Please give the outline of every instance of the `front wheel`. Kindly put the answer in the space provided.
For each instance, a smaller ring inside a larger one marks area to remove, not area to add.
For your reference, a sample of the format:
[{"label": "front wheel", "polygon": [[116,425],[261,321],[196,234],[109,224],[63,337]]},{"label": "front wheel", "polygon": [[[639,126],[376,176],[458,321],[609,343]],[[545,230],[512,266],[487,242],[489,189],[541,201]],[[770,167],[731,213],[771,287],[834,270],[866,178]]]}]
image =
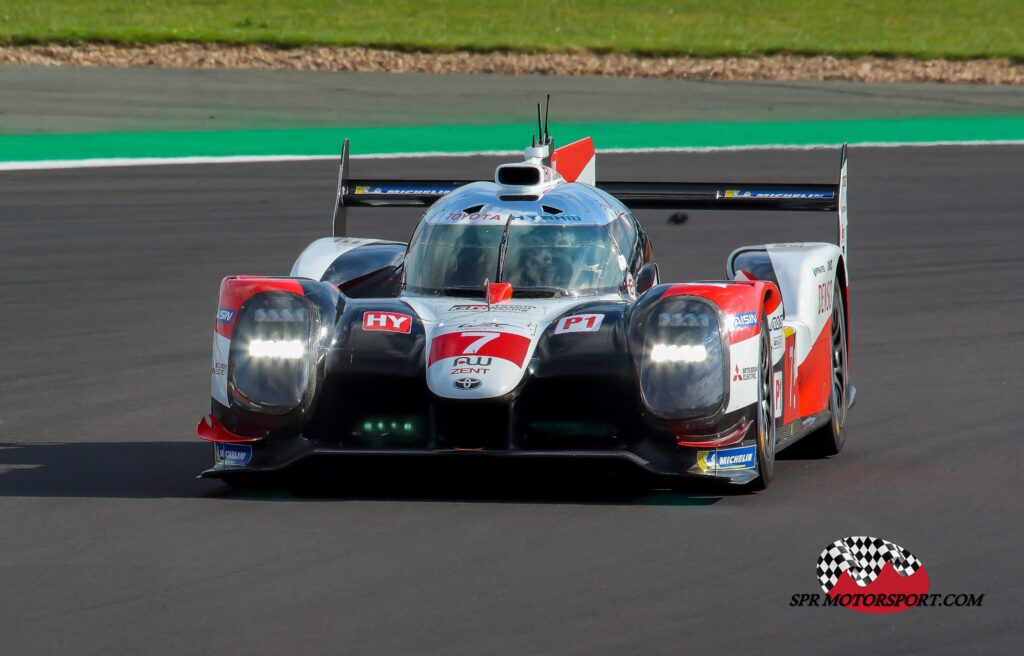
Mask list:
[{"label": "front wheel", "polygon": [[748,485],[752,491],[764,490],[769,485],[774,473],[776,440],[773,384],[774,378],[772,365],[773,361],[771,345],[766,316],[762,310],[761,317],[761,327],[756,417],[757,421],[757,438],[756,455],[759,477]]},{"label": "front wheel", "polygon": [[818,429],[804,440],[808,448],[817,455],[824,457],[837,454],[842,450],[846,438],[845,429],[849,399],[849,374],[845,314],[842,298],[837,285],[834,292],[833,309],[831,320],[831,390],[829,398],[829,407],[831,416],[829,424]]}]

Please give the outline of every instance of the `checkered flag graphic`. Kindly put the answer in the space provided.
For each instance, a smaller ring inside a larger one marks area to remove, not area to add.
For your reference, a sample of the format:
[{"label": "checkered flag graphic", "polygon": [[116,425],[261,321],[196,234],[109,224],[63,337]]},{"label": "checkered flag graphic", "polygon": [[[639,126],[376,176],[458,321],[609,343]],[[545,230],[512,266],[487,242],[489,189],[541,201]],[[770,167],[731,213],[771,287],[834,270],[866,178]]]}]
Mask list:
[{"label": "checkered flag graphic", "polygon": [[863,536],[841,538],[828,546],[819,556],[816,569],[818,578],[826,594],[835,586],[843,572],[847,571],[859,587],[864,587],[874,581],[881,572],[886,562],[890,562],[900,576],[910,576],[922,566],[921,562],[908,551],[896,544],[883,539]]}]

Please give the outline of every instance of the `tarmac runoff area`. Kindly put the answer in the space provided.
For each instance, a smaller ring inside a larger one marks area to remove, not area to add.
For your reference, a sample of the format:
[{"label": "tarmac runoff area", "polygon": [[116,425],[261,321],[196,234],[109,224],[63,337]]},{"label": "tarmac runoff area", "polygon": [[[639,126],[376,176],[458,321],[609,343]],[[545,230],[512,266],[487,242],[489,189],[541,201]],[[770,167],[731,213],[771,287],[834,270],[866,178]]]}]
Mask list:
[{"label": "tarmac runoff area", "polygon": [[[1020,545],[1019,445],[1024,347],[1020,204],[1021,146],[850,148],[850,258],[853,379],[859,391],[845,452],[823,461],[782,453],[771,489],[753,496],[694,492],[621,495],[575,476],[554,482],[523,472],[493,479],[388,474],[318,494],[242,493],[192,477],[211,462],[210,448],[194,436],[195,423],[208,409],[209,348],[218,281],[227,274],[285,274],[299,250],[328,230],[337,166],[329,160],[0,172],[0,254],[5,338],[0,344],[0,632],[4,654],[288,652],[469,654],[750,652],[907,654],[1016,653],[1024,590],[1012,573]],[[909,549],[927,566],[932,592],[986,594],[981,608],[919,608],[879,618],[840,608],[791,607],[792,595],[819,592],[814,563],[824,547],[849,534],[884,537]],[[745,244],[831,238],[830,216],[695,212],[684,226],[666,224],[665,213],[643,212],[666,281],[719,277],[730,249]],[[838,162],[837,150],[600,154],[597,173],[610,179],[830,180]],[[371,176],[489,177],[500,157],[359,160],[357,174]],[[418,212],[352,213],[351,233],[407,240]]]}]

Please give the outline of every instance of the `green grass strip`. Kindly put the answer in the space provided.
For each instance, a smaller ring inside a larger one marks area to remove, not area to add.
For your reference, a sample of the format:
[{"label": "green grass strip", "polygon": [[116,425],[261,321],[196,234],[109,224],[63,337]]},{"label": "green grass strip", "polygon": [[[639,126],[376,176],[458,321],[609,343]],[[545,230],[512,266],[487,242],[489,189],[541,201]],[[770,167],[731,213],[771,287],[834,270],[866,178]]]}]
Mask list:
[{"label": "green grass strip", "polygon": [[[531,126],[517,124],[489,126],[368,127],[245,131],[103,133],[0,136],[0,161],[19,161],[212,156],[337,155],[343,138],[350,137],[352,154],[378,154],[439,151],[451,153],[519,149],[529,142]],[[856,143],[905,143],[943,141],[991,141],[1024,140],[1024,117],[988,117],[984,118],[921,118],[915,119],[729,123],[649,123],[553,125],[553,133],[561,145],[586,136],[592,136],[598,149],[680,147],[711,147]]]},{"label": "green grass strip", "polygon": [[1024,3],[1019,0],[842,0],[734,0],[716,3],[705,0],[380,0],[373,2],[340,2],[336,0],[291,0],[282,3],[263,0],[135,0],[3,0],[0,4],[0,43],[99,41],[117,43],[149,43],[187,41],[287,45],[351,45],[439,51],[456,50],[546,52],[594,51],[711,56],[789,52],[853,56],[863,54],[899,54],[925,58],[1024,57]]}]

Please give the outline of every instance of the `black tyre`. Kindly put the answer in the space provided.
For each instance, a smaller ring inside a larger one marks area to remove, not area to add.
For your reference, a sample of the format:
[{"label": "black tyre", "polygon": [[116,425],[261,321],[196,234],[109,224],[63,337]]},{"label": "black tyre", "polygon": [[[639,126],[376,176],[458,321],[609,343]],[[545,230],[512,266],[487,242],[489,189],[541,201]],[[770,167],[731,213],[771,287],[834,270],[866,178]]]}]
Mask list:
[{"label": "black tyre", "polygon": [[847,344],[845,314],[842,297],[837,284],[834,292],[833,309],[831,320],[831,388],[829,400],[830,420],[829,424],[818,429],[803,440],[810,453],[822,457],[838,454],[842,449],[846,440],[845,429],[849,400],[849,371],[847,355]]},{"label": "black tyre", "polygon": [[748,485],[752,491],[765,490],[770,483],[774,473],[776,440],[774,395],[773,390],[774,378],[772,364],[773,360],[767,320],[763,310],[760,319],[761,327],[759,364],[758,371],[758,387],[756,417],[757,443],[756,455],[759,477]]}]

